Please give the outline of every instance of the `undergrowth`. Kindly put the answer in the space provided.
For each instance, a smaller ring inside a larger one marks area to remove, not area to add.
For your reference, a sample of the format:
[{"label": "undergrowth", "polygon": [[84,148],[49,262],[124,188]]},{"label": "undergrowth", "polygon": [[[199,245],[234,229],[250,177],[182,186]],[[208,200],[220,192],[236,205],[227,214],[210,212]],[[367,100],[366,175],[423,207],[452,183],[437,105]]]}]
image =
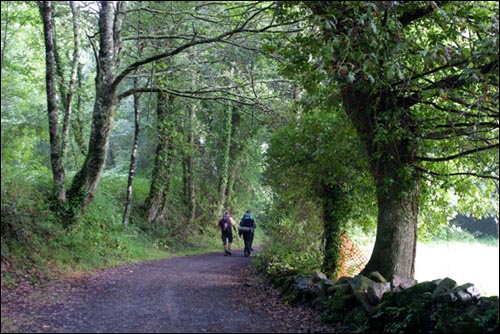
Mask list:
[{"label": "undergrowth", "polygon": [[[311,214],[295,212],[287,216],[276,217],[272,224],[266,225],[266,233],[268,237],[268,241],[256,260],[255,264],[259,271],[265,272],[268,275],[273,276],[278,275],[283,272],[294,272],[303,274],[307,274],[321,266],[322,256],[321,233],[321,225],[314,216],[311,209]],[[307,217],[305,220],[302,215]]]},{"label": "undergrowth", "polygon": [[[135,217],[136,223],[122,224],[123,203],[125,198],[126,178],[120,177],[104,177],[91,205],[79,220],[67,228],[63,227],[49,208],[47,189],[51,189],[48,183],[33,183],[33,180],[2,178],[1,221],[1,268],[2,288],[11,288],[22,282],[38,284],[48,280],[58,279],[76,271],[88,272],[97,269],[128,263],[157,259],[177,255],[201,253],[220,248],[216,228],[202,235],[181,226],[179,221],[166,221],[163,226],[145,228],[137,223],[140,217]],[[149,184],[137,178],[134,184],[134,202],[141,203],[147,195]]]}]

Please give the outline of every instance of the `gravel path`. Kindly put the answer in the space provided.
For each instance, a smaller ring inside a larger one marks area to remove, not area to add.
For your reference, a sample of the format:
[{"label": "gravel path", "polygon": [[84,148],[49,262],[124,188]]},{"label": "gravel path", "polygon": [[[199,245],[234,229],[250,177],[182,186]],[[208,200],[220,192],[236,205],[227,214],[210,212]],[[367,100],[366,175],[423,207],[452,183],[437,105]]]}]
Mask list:
[{"label": "gravel path", "polygon": [[226,257],[221,252],[199,255],[177,257],[117,267],[101,271],[89,276],[50,285],[44,291],[32,292],[25,299],[11,295],[5,299],[2,292],[2,332],[4,332],[4,319],[10,319],[9,329],[24,332],[46,332],[107,333],[116,332],[139,333],[143,332],[184,333],[215,332],[219,333],[320,332],[333,332],[333,328],[320,324],[317,317],[309,310],[282,305],[276,293],[263,287],[250,272],[250,258],[245,258],[239,250]]}]

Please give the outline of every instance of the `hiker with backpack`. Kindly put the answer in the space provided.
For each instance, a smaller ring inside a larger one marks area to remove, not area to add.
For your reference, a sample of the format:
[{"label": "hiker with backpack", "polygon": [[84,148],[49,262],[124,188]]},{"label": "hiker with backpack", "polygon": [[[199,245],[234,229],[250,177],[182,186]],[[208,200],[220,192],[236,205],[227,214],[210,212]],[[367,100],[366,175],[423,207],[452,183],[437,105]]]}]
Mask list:
[{"label": "hiker with backpack", "polygon": [[254,231],[256,227],[255,221],[250,210],[247,210],[242,218],[240,222],[239,231],[239,237],[243,236],[245,246],[244,253],[245,257],[251,256],[250,255],[253,250],[252,246],[254,235]]},{"label": "hiker with backpack", "polygon": [[224,252],[225,256],[232,255],[231,250],[231,245],[233,241],[233,237],[232,230],[236,232],[236,228],[233,220],[230,215],[230,211],[226,210],[223,217],[221,218],[219,222],[219,226],[221,230],[221,234],[224,250]]}]

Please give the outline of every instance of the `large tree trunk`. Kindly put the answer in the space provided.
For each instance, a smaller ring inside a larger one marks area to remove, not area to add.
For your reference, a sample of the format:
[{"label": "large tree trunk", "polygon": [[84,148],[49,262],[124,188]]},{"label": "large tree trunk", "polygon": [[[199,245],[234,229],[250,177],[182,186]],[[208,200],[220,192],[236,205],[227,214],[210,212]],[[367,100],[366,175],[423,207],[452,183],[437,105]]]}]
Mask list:
[{"label": "large tree trunk", "polygon": [[167,100],[165,93],[159,92],[157,105],[158,131],[158,142],[157,146],[154,166],[152,174],[150,192],[146,200],[146,204],[148,212],[148,223],[159,222],[163,217],[166,211],[166,203],[167,195],[170,189],[170,182],[172,170],[171,166],[173,157],[172,133],[173,127],[169,124],[171,120],[169,111],[171,107],[174,97],[170,96]]},{"label": "large tree trunk", "polygon": [[58,201],[62,202],[66,200],[65,187],[65,174],[62,162],[63,157],[59,137],[59,126],[56,89],[55,84],[56,63],[52,14],[52,6],[51,1],[43,1],[40,7],[40,12],[42,17],[44,28],[45,49],[46,53],[46,81],[47,103],[49,125],[50,145],[50,158],[52,169],[53,179],[54,185],[53,190],[54,196]]},{"label": "large tree trunk", "polygon": [[[348,86],[342,90],[343,105],[351,119],[366,147],[370,160],[371,171],[376,185],[378,205],[378,220],[376,240],[372,256],[362,273],[377,271],[390,281],[395,276],[414,277],[417,235],[419,182],[413,165],[417,153],[408,139],[395,136],[395,129],[409,126],[408,114],[402,107],[397,105],[397,100],[388,93],[382,93],[375,96],[366,94],[352,86]],[[383,138],[376,138],[382,127],[387,136]],[[395,123],[395,127],[390,126]]]},{"label": "large tree trunk", "polygon": [[384,196],[378,195],[378,215],[377,236],[372,255],[362,273],[367,274],[374,271],[378,271],[387,279],[391,280],[395,275],[405,277],[414,277],[417,235],[418,195],[418,187],[416,187],[408,193],[396,192],[390,195]]},{"label": "large tree trunk", "polygon": [[114,119],[117,100],[116,93],[115,71],[118,64],[118,56],[121,46],[120,36],[121,28],[121,20],[126,2],[116,2],[101,1],[100,6],[99,18],[100,46],[98,56],[98,69],[96,79],[96,96],[94,106],[88,153],[81,169],[75,176],[68,194],[70,202],[70,220],[80,209],[84,211],[92,200],[94,193],[101,178],[105,165],[111,131]]}]

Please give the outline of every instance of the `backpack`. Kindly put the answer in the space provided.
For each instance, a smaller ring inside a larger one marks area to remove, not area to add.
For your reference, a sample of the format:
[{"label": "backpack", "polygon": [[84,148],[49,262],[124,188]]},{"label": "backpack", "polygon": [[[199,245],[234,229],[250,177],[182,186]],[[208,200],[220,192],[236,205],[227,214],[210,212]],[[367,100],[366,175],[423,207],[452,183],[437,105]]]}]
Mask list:
[{"label": "backpack", "polygon": [[225,216],[221,218],[219,222],[219,227],[223,230],[227,230],[228,226],[230,229],[230,226],[229,217]]},{"label": "backpack", "polygon": [[254,220],[252,218],[248,217],[246,217],[242,223],[241,226],[246,227],[253,227],[254,223]]},{"label": "backpack", "polygon": [[251,216],[245,215],[243,220],[240,224],[240,227],[238,228],[239,232],[244,233],[249,232],[253,232],[254,230],[255,223]]}]

